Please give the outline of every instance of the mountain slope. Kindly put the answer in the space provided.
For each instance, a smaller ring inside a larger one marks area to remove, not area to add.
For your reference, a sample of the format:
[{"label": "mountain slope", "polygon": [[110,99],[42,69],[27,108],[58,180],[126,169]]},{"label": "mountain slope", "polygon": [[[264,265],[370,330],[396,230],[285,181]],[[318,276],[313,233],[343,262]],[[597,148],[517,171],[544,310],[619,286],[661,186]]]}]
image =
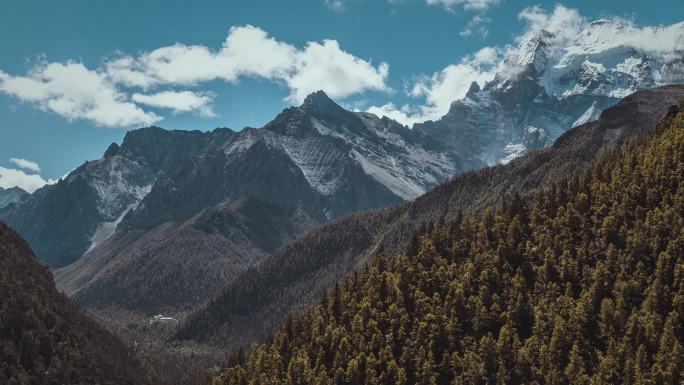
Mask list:
[{"label": "mountain slope", "polygon": [[667,27],[673,39],[680,42],[672,42],[670,49],[651,44],[643,44],[633,39],[633,26],[622,21],[598,20],[588,24],[574,36],[568,36],[566,31],[551,32],[544,30],[532,32],[522,37],[517,46],[508,50],[493,79],[481,87],[474,82],[464,98],[453,102],[447,114],[437,120],[414,125],[413,129],[439,141],[445,151],[458,154],[471,165],[458,171],[506,162],[526,153],[550,144],[568,129],[596,119],[601,111],[613,105],[622,98],[636,91],[669,84],[684,82],[684,22]]},{"label": "mountain slope", "polygon": [[149,384],[145,372],[127,347],[95,322],[86,317],[67,297],[57,291],[50,272],[46,267],[38,263],[25,242],[5,224],[0,222],[0,295],[0,382],[4,384],[42,383],[77,384]]},{"label": "mountain slope", "polygon": [[[194,155],[214,152],[212,160],[204,158],[202,167],[217,167],[245,150],[272,160],[279,156],[302,177],[317,196],[312,202],[310,190],[303,197],[287,193],[290,198],[311,205],[309,215],[320,222],[356,211],[375,208],[417,197],[447,179],[465,171],[507,162],[530,151],[550,145],[569,128],[594,120],[600,112],[632,92],[661,85],[684,82],[684,22],[665,27],[675,41],[665,46],[644,44],[634,39],[634,26],[622,21],[599,20],[585,25],[570,36],[564,31],[534,31],[521,37],[516,46],[508,49],[493,79],[480,87],[475,82],[463,99],[454,101],[448,113],[439,119],[418,124],[410,129],[386,118],[380,119],[371,114],[345,111],[321,92],[310,95],[300,107],[285,110],[263,129],[246,129],[239,133],[218,129],[211,133],[187,132],[165,132],[156,128],[133,131],[120,147],[113,145],[104,158],[85,165],[71,173],[63,183],[43,188],[26,203],[9,210],[0,210],[0,215],[27,239],[41,259],[56,268],[69,264],[109,237],[129,210],[136,208],[150,188],[154,194],[147,200],[153,210],[138,214],[137,223],[148,230],[168,220],[183,220],[200,210],[222,202],[226,196],[240,192],[255,194],[255,186],[237,191],[240,187],[204,185],[201,191],[177,184],[203,182],[170,175],[171,181],[154,189],[157,179],[171,172],[179,159],[191,160]],[[183,189],[174,197],[162,187]],[[211,177],[232,177],[213,169]],[[271,197],[253,196],[268,203]],[[186,164],[186,172],[197,167]],[[286,172],[281,178],[291,177],[291,172]]]},{"label": "mountain slope", "polygon": [[74,263],[55,272],[58,286],[79,303],[94,311],[116,308],[137,313],[140,317],[159,312],[181,313],[191,310],[213,296],[248,268],[256,268],[266,256],[314,226],[350,213],[391,205],[413,197],[451,175],[450,161],[441,154],[432,153],[419,144],[413,144],[410,130],[391,121],[364,114],[346,111],[319,91],[309,96],[300,107],[287,109],[261,129],[247,128],[237,134],[224,129],[208,133],[204,149],[183,157],[157,178],[149,193],[123,216],[112,234]]},{"label": "mountain slope", "polygon": [[14,187],[6,189],[0,187],[0,209],[12,203],[17,203],[21,201],[21,200],[29,195],[26,191],[18,187]]},{"label": "mountain slope", "polygon": [[265,344],[254,347],[246,359],[237,355],[215,382],[222,384],[333,384],[635,384],[644,383],[677,384],[684,378],[684,145],[684,104],[672,110],[655,133],[631,141],[625,148],[606,151],[598,162],[574,178],[544,190],[531,206],[515,196],[481,216],[444,222],[423,235],[404,255],[377,258],[373,265],[331,290],[323,300],[303,314],[293,318]]},{"label": "mountain slope", "polygon": [[128,132],[121,146],[114,144],[106,151],[103,158],[83,164],[57,183],[39,189],[21,203],[0,209],[0,217],[10,225],[27,240],[40,259],[53,267],[64,266],[78,259],[89,249],[106,239],[129,210],[137,205],[149,191],[159,175],[172,165],[180,155],[192,152],[200,146],[206,135],[199,132],[177,131],[167,131],[154,127]]},{"label": "mountain slope", "polygon": [[603,150],[621,143],[629,137],[649,131],[667,112],[669,107],[684,99],[684,86],[668,86],[651,90],[638,92],[625,98],[617,105],[603,112],[598,120],[573,129],[558,139],[552,147],[540,150],[506,164],[463,174],[409,203],[368,213],[352,215],[316,229],[274,253],[257,269],[249,270],[227,287],[226,291],[204,310],[195,314],[179,333],[179,338],[206,341],[229,347],[247,345],[261,338],[282,323],[287,315],[318,298],[328,288],[365,263],[380,249],[390,252],[401,251],[415,232],[425,224],[439,219],[452,220],[461,213],[476,213],[497,203],[502,196],[518,191],[524,194],[531,194],[538,188],[577,174],[583,167],[596,159]]}]

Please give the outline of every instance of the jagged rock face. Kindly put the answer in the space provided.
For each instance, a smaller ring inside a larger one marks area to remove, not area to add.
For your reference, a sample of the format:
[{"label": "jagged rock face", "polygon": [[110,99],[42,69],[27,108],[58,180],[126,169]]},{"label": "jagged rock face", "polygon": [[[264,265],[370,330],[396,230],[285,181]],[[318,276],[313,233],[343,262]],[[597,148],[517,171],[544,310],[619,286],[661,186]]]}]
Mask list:
[{"label": "jagged rock face", "polygon": [[562,135],[550,148],[544,148],[505,164],[462,174],[409,202],[383,209],[349,216],[316,228],[268,256],[257,269],[248,270],[228,285],[222,294],[206,308],[200,310],[182,326],[177,338],[216,344],[228,350],[249,345],[268,336],[272,331],[284,324],[288,315],[320,300],[326,291],[367,264],[379,253],[389,254],[402,252],[413,234],[424,231],[424,224],[440,222],[448,223],[463,215],[479,215],[488,208],[496,206],[504,196],[517,192],[527,199],[535,199],[539,190],[572,178],[577,175],[607,149],[626,142],[632,137],[649,132],[665,116],[676,110],[672,107],[684,102],[684,85],[674,85],[634,93],[601,114],[598,120],[575,127]]},{"label": "jagged rock face", "polygon": [[[440,141],[451,157],[462,160],[456,167],[458,171],[506,162],[529,151],[549,145],[568,129],[596,119],[601,111],[633,92],[662,85],[684,82],[684,50],[665,54],[642,47],[629,46],[619,35],[629,33],[629,25],[607,20],[599,20],[589,25],[571,41],[557,42],[560,38],[547,31],[543,31],[520,42],[519,46],[509,53],[500,72],[481,89],[475,83],[464,99],[454,102],[446,115],[438,120],[415,125],[414,129]],[[684,37],[684,22],[672,27],[679,30]]]},{"label": "jagged rock face", "polygon": [[[204,208],[242,197],[252,197],[288,210],[300,209],[316,221],[321,222],[350,213],[384,206],[417,196],[452,173],[439,154],[430,154],[418,146],[406,143],[401,136],[388,129],[385,122],[373,116],[352,113],[341,108],[323,94],[314,94],[299,108],[286,109],[262,129],[250,128],[214,141],[202,152],[186,158],[159,179],[141,205],[124,218],[121,228],[148,229],[170,220],[183,220]],[[392,163],[393,170],[380,162]]]},{"label": "jagged rock face", "polygon": [[111,145],[103,158],[83,164],[57,183],[43,187],[24,199],[19,204],[8,206],[0,210],[0,217],[13,227],[27,240],[41,260],[53,267],[64,266],[78,259],[88,250],[110,236],[127,211],[135,207],[150,190],[159,175],[185,153],[193,150],[206,135],[198,132],[166,131],[159,128],[152,127],[128,133],[121,147]]},{"label": "jagged rock face", "polygon": [[458,169],[449,155],[435,150],[430,138],[426,138],[391,120],[345,110],[331,100],[321,91],[308,97],[300,107],[286,109],[262,129],[247,128],[238,133],[224,128],[205,133],[194,131],[166,131],[154,126],[129,132],[121,145],[113,144],[105,151],[103,158],[83,164],[57,184],[40,189],[23,203],[0,211],[0,216],[25,236],[41,259],[54,267],[65,266],[110,238],[117,228],[123,231],[149,231],[169,221],[184,221],[204,209],[247,196],[289,212],[300,210],[308,217],[319,223],[354,212],[382,207],[416,197],[454,174]]},{"label": "jagged rock face", "polygon": [[26,191],[18,187],[14,187],[6,189],[0,187],[0,209],[9,205],[13,203],[17,203],[29,195]]},{"label": "jagged rock face", "polygon": [[[208,133],[203,150],[188,154],[159,176],[148,194],[122,218],[113,235],[90,250],[77,262],[56,272],[58,285],[80,303],[93,308],[116,306],[135,311],[184,311],[209,298],[243,271],[259,265],[267,255],[317,224],[351,213],[395,204],[414,197],[452,175],[451,160],[444,155],[426,150],[410,130],[394,122],[367,114],[346,111],[321,92],[310,96],[301,107],[286,109],[262,129],[247,128],[240,132],[218,130]],[[124,141],[120,149],[112,147],[117,156],[129,145]],[[149,281],[164,282],[164,288],[151,287]]]}]

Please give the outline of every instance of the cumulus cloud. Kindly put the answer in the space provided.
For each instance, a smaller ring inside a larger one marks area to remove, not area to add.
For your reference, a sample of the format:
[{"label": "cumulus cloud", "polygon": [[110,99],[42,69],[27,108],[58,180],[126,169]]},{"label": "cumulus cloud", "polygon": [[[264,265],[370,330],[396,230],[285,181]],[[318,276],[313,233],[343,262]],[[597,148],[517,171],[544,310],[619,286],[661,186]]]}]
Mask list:
[{"label": "cumulus cloud", "polygon": [[432,5],[441,5],[448,9],[452,9],[457,6],[463,6],[464,9],[469,10],[473,10],[482,11],[486,10],[499,3],[501,0],[426,0],[427,4]]},{"label": "cumulus cloud", "polygon": [[10,162],[21,168],[29,170],[34,172],[39,173],[41,172],[40,165],[39,167],[38,163],[21,158],[10,158]]},{"label": "cumulus cloud", "polygon": [[471,60],[465,60],[458,64],[450,65],[429,77],[417,82],[411,92],[412,96],[419,97],[425,97],[428,107],[423,109],[427,116],[431,118],[435,118],[440,116],[447,112],[452,102],[463,98],[473,82],[477,82],[480,86],[493,79],[495,72],[491,69]]},{"label": "cumulus cloud", "polygon": [[200,116],[207,117],[213,117],[215,114],[212,109],[213,95],[206,93],[198,93],[190,91],[163,91],[158,93],[146,95],[147,94],[136,93],[132,95],[132,100],[137,103],[159,108],[167,108],[172,110],[176,113],[197,111]]},{"label": "cumulus cloud", "polygon": [[548,40],[550,52],[552,56],[559,56],[565,48],[569,46],[572,41],[578,37],[587,24],[587,19],[580,15],[578,11],[558,4],[551,13],[538,6],[529,7],[522,10],[518,15],[519,19],[525,21],[527,25],[525,31],[515,39],[517,43],[525,42],[538,35],[541,30],[546,31],[552,34]]},{"label": "cumulus cloud", "polygon": [[464,97],[474,81],[481,87],[487,82],[493,79],[496,73],[501,67],[503,50],[493,47],[484,47],[472,55],[466,56],[457,64],[453,64],[429,76],[422,76],[417,78],[408,92],[410,96],[425,99],[425,104],[418,106],[405,105],[398,107],[391,103],[380,106],[372,106],[367,111],[380,116],[386,116],[407,125],[430,120],[436,120],[448,112],[451,103]]},{"label": "cumulus cloud", "polygon": [[635,25],[633,21],[618,16],[591,22],[576,10],[557,4],[552,11],[548,11],[538,6],[529,7],[520,12],[519,18],[527,23],[526,31],[518,37],[517,42],[523,41],[530,38],[542,30],[550,32],[554,35],[550,42],[558,51],[571,51],[577,47],[583,47],[592,46],[594,50],[601,51],[620,46],[629,47],[655,55],[669,54],[684,50],[684,22],[677,23],[669,26],[652,26],[640,27]]},{"label": "cumulus cloud", "polygon": [[206,46],[177,44],[158,48],[150,52],[144,53],[138,57],[124,56],[107,63],[107,73],[112,79],[125,85],[146,88],[159,85],[184,85],[189,86],[213,80],[221,80],[229,82],[236,82],[240,76],[255,76],[267,78],[283,77],[291,70],[297,50],[294,46],[277,41],[260,28],[249,25],[231,28],[227,37],[220,49],[214,50]]},{"label": "cumulus cloud", "polygon": [[400,107],[396,106],[395,104],[390,102],[381,106],[372,106],[367,109],[367,111],[381,117],[384,116],[409,126],[430,119],[427,114],[422,113],[419,109],[417,110],[408,105],[404,105]]},{"label": "cumulus cloud", "polygon": [[664,55],[674,59],[678,53],[681,58],[681,53],[684,49],[684,21],[670,26],[637,28],[631,22],[623,21],[622,26],[622,30],[614,29],[614,36],[621,36],[625,45],[647,52],[658,55]]},{"label": "cumulus cloud", "polygon": [[150,125],[163,118],[141,106],[170,109],[174,113],[194,112],[203,117],[215,116],[211,106],[215,95],[206,92],[176,89],[180,87],[197,87],[206,82],[217,81],[236,83],[243,77],[255,77],[270,80],[289,87],[288,101],[299,103],[311,92],[322,89],[334,98],[343,98],[368,91],[390,91],[387,85],[388,65],[382,61],[376,65],[369,60],[359,58],[341,48],[337,41],[310,42],[300,48],[276,39],[260,28],[248,25],[231,28],[225,41],[216,49],[201,45],[176,44],[155,49],[135,56],[118,53],[106,60],[97,69],[89,69],[79,62],[54,63],[40,62],[24,76],[14,76],[0,70],[0,91],[13,96],[22,101],[36,104],[40,109],[53,112],[69,120],[84,119],[104,127],[124,127]]},{"label": "cumulus cloud", "polygon": [[28,174],[21,170],[2,167],[0,167],[0,187],[4,188],[19,187],[30,193],[32,193],[39,188],[47,184],[52,184],[58,182],[51,179],[47,181],[43,179],[40,175],[34,174]]},{"label": "cumulus cloud", "polygon": [[296,103],[301,103],[308,94],[317,90],[322,89],[330,96],[334,98],[344,98],[357,93],[370,90],[383,91],[389,91],[386,81],[390,67],[385,63],[381,63],[376,67],[366,60],[360,59],[341,49],[337,41],[331,40],[326,40],[321,43],[311,42],[294,57],[294,70],[284,78],[291,91],[290,100]]},{"label": "cumulus cloud", "polygon": [[22,101],[35,103],[43,110],[55,113],[69,120],[84,119],[105,127],[117,127],[139,125],[149,125],[161,119],[153,113],[146,112],[127,100],[127,96],[116,89],[115,85],[102,74],[88,69],[81,63],[71,61],[66,63],[41,63],[37,65],[25,76],[13,76],[0,71],[0,91],[13,96]]},{"label": "cumulus cloud", "polygon": [[477,52],[475,53],[473,57],[476,63],[487,65],[495,64],[500,58],[501,50],[495,47],[486,46],[482,48]]},{"label": "cumulus cloud", "polygon": [[233,27],[221,48],[215,51],[203,46],[188,46],[179,44],[160,48],[136,58],[122,57],[108,64],[107,71],[111,77],[130,86],[149,87],[163,85],[194,85],[211,80],[238,81],[241,76],[264,78],[285,84],[290,90],[289,100],[298,104],[311,92],[322,89],[334,98],[341,98],[371,90],[387,91],[388,64],[384,63],[374,66],[370,61],[359,58],[341,49],[337,41],[309,42],[301,49],[271,37],[263,30],[254,26],[248,26]]}]

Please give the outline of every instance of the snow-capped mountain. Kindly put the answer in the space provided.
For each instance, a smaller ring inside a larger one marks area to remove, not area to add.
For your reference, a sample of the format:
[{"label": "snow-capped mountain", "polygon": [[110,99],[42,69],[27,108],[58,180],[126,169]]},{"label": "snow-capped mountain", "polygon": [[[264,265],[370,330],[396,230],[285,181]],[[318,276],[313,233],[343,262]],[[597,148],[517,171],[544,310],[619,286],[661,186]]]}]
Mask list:
[{"label": "snow-capped mountain", "polygon": [[453,102],[447,114],[437,120],[416,124],[411,129],[392,120],[367,113],[346,111],[320,91],[309,96],[301,106],[286,109],[262,129],[247,128],[239,132],[221,128],[211,132],[170,132],[154,127],[130,132],[120,146],[113,144],[102,159],[86,163],[58,184],[41,189],[20,204],[7,207],[0,212],[33,245],[38,255],[55,266],[65,265],[109,239],[117,228],[146,232],[169,221],[183,221],[205,209],[241,197],[250,197],[290,212],[298,210],[315,223],[323,222],[355,211],[371,209],[417,197],[439,183],[463,171],[509,161],[529,151],[547,146],[568,129],[596,119],[600,112],[631,92],[664,84],[684,82],[684,22],[664,28],[673,41],[642,41],[645,32],[624,21],[599,20],[570,33],[541,30],[523,37],[515,48],[509,49],[494,78],[481,87],[474,82],[464,98]]},{"label": "snow-capped mountain", "polygon": [[[320,91],[309,96],[300,107],[287,108],[263,128],[246,128],[239,132],[219,128],[204,135],[202,150],[186,154],[157,177],[148,193],[137,203],[123,202],[116,211],[115,227],[106,222],[106,229],[116,228],[92,246],[74,263],[55,272],[59,287],[83,304],[125,302],[129,309],[146,309],[153,306],[160,311],[172,311],[197,305],[198,298],[208,298],[246,269],[255,266],[276,249],[316,225],[351,213],[396,204],[419,195],[454,174],[454,161],[444,153],[432,150],[431,142],[396,122],[367,114],[347,111],[335,103]],[[143,178],[128,190],[132,197],[148,183],[149,179]],[[151,282],[170,282],[161,293],[149,287]],[[121,149],[130,146],[125,139]]]},{"label": "snow-capped mountain", "polygon": [[12,203],[16,203],[21,201],[25,197],[29,195],[26,191],[18,187],[14,187],[6,189],[0,187],[0,209]]},{"label": "snow-capped mountain", "polygon": [[453,103],[448,113],[439,120],[414,125],[413,129],[442,142],[451,157],[460,157],[467,168],[506,162],[533,149],[549,145],[567,129],[596,119],[602,110],[614,104],[620,99],[638,90],[669,84],[684,82],[684,22],[667,27],[669,36],[677,41],[642,43],[643,29],[638,34],[633,25],[621,21],[600,20],[589,24],[575,36],[564,36],[543,30],[522,39],[516,48],[509,50],[494,79],[481,87],[474,83],[464,98]]},{"label": "snow-capped mountain", "polygon": [[168,223],[180,223],[203,211],[210,211],[231,201],[248,197],[271,207],[288,218],[296,211],[303,219],[293,228],[300,229],[354,212],[385,206],[418,196],[456,172],[455,163],[448,154],[435,150],[430,141],[396,122],[365,113],[350,112],[337,105],[321,91],[309,96],[301,106],[286,109],[262,129],[248,128],[238,132],[227,129],[217,129],[211,132],[185,131],[166,131],[154,126],[129,132],[121,145],[112,144],[101,159],[85,163],[56,184],[42,188],[19,204],[0,211],[0,216],[21,233],[29,241],[40,258],[55,267],[67,265],[106,242],[117,231],[141,234]]},{"label": "snow-capped mountain", "polygon": [[[561,52],[546,63],[541,81],[548,93],[559,98],[580,94],[597,95],[622,98],[638,90],[684,81],[684,22],[668,27],[671,37],[680,41],[670,42],[675,48],[658,47],[660,41],[639,41],[631,24],[603,19],[591,23]],[[552,45],[548,42],[545,47]]]}]

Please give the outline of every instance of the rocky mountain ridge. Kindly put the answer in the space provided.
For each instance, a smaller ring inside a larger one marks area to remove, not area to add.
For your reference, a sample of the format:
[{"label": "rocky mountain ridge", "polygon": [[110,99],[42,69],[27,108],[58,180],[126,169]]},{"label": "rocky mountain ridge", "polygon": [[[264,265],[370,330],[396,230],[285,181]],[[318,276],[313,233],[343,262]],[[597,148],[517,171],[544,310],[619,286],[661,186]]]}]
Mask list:
[{"label": "rocky mountain ridge", "polygon": [[416,234],[429,223],[447,223],[462,215],[477,214],[499,203],[502,197],[518,192],[524,199],[534,197],[538,190],[576,175],[587,165],[596,160],[606,149],[621,145],[630,138],[651,131],[662,118],[668,115],[672,107],[684,101],[684,86],[678,85],[637,92],[625,98],[615,106],[604,111],[596,121],[573,128],[563,135],[550,147],[538,150],[505,164],[464,173],[410,202],[370,212],[351,215],[316,228],[272,254],[256,269],[249,269],[227,286],[224,292],[203,309],[191,316],[177,336],[181,340],[215,344],[228,349],[246,346],[264,337],[284,323],[287,316],[318,300],[323,293],[345,277],[367,264],[376,254],[401,252]]},{"label": "rocky mountain ridge", "polygon": [[19,187],[13,187],[5,189],[0,186],[0,209],[13,203],[18,203],[27,196],[30,194]]}]

